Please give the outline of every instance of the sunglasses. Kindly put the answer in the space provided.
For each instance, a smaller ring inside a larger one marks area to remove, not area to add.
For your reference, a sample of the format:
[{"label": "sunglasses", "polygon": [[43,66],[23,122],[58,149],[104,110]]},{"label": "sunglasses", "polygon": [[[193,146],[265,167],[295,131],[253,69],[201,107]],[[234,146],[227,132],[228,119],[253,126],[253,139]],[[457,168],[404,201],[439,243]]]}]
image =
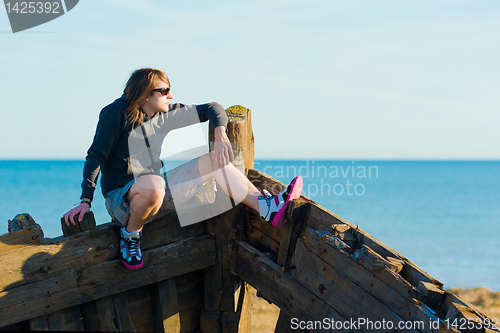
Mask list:
[{"label": "sunglasses", "polygon": [[170,91],[171,90],[170,87],[165,87],[167,88],[162,88],[154,89],[150,92],[154,92],[156,91],[160,92],[163,96],[167,95]]}]

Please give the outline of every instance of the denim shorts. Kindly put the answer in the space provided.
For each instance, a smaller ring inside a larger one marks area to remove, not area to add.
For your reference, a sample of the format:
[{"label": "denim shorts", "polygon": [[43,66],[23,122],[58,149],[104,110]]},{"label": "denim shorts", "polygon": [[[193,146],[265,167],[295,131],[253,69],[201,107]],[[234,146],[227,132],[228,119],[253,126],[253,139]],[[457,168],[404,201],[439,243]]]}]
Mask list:
[{"label": "denim shorts", "polygon": [[[173,169],[168,171],[162,175],[166,182],[166,190],[164,199],[160,211],[154,216],[150,220],[157,218],[173,210],[178,211],[182,209],[198,205],[205,205],[214,203],[215,199],[216,185],[215,179],[212,178],[203,184],[199,171],[198,162],[198,157],[188,162]],[[113,221],[122,227],[126,227],[130,214],[129,203],[127,197],[127,193],[137,179],[133,179],[123,187],[108,192],[105,204],[107,210]]]}]

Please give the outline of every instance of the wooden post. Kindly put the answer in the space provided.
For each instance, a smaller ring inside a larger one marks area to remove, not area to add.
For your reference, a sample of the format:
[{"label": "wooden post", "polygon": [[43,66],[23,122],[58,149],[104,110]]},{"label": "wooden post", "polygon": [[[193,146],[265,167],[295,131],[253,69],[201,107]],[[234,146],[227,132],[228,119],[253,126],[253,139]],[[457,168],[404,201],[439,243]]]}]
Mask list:
[{"label": "wooden post", "polygon": [[178,305],[175,278],[169,278],[171,279],[164,280],[152,285],[152,293],[155,325],[155,332],[170,333],[179,333],[181,329],[180,317]]},{"label": "wooden post", "polygon": [[64,217],[61,220],[62,231],[64,236],[68,236],[88,231],[92,230],[96,227],[96,223],[94,215],[92,210],[84,215],[83,221],[78,221],[79,215],[74,216],[75,226],[70,222],[69,226],[66,225]]},{"label": "wooden post", "polygon": [[[233,145],[233,151],[235,151],[235,158],[237,158],[237,153],[241,152],[245,170],[245,175],[248,175],[248,169],[254,168],[254,139],[252,130],[251,115],[251,111],[243,106],[235,105],[226,109],[226,113],[228,116],[229,121],[227,127],[227,134],[230,141]],[[210,124],[209,139],[210,143],[214,142],[214,137],[213,126]],[[238,169],[239,162],[234,164]]]},{"label": "wooden post", "polygon": [[[292,200],[288,207],[286,221],[283,227],[283,231],[277,260],[277,264],[281,266],[281,271],[284,272],[293,268],[290,264],[292,255],[295,249],[296,243],[302,227],[302,224],[307,207],[307,201],[302,199]],[[292,332],[291,325],[291,319],[293,318],[281,309],[278,320],[275,327],[275,333],[281,333]],[[297,332],[302,332],[302,330],[297,330]]]},{"label": "wooden post", "polygon": [[[243,227],[240,223],[243,205],[238,206],[208,221],[207,226],[209,232],[213,233],[216,239],[217,254],[215,266],[210,267],[205,270],[205,285],[204,306],[201,316],[202,329],[205,333],[214,332],[249,332],[250,326],[250,319],[249,315],[242,314],[243,304],[248,304],[248,299],[252,295],[245,292],[246,285],[229,271],[232,246],[235,240],[241,238]],[[227,127],[227,135],[233,146],[234,159],[231,163],[246,176],[249,169],[254,167],[254,143],[251,124],[251,111],[241,106],[232,106],[226,110],[229,120]],[[214,129],[210,125],[209,142],[214,142]],[[244,306],[246,311],[248,306]]]}]

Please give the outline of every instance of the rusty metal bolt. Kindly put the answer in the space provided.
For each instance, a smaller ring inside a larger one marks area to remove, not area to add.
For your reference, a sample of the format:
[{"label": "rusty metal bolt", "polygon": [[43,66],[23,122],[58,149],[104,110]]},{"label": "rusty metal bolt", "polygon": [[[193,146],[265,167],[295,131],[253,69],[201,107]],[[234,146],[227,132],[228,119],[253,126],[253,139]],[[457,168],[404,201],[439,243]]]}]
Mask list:
[{"label": "rusty metal bolt", "polygon": [[297,267],[294,265],[290,265],[292,266],[288,266],[284,267],[286,266],[280,268],[280,271],[283,273],[290,270],[294,269]]}]

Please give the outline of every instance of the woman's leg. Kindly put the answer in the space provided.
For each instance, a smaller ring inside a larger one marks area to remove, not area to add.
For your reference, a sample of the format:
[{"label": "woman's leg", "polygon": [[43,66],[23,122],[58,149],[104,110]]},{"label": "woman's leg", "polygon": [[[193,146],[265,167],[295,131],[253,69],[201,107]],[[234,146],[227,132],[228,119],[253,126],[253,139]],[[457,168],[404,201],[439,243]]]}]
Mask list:
[{"label": "woman's leg", "polygon": [[146,175],[138,178],[127,193],[127,197],[129,201],[130,215],[126,230],[129,232],[141,231],[146,222],[158,212],[163,202],[165,194],[165,181],[162,177],[155,175]]},{"label": "woman's leg", "polygon": [[211,152],[200,157],[198,161],[200,174],[204,183],[211,178],[215,178],[222,189],[236,202],[241,202],[259,212],[258,203],[258,199],[262,194],[234,165],[230,163],[221,169],[214,161],[213,153]]}]

